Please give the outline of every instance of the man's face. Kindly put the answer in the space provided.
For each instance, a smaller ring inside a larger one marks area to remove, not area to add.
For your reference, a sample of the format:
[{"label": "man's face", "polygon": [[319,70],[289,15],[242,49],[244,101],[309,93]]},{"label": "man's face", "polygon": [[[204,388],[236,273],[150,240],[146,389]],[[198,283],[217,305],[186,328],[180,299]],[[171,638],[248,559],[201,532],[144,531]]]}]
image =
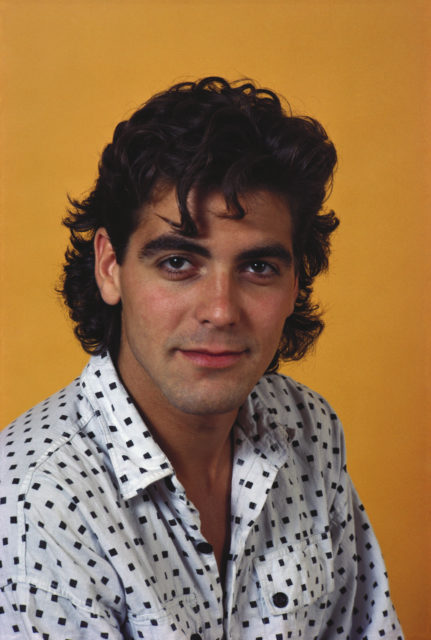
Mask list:
[{"label": "man's face", "polygon": [[174,189],[145,209],[141,223],[131,236],[122,264],[118,266],[107,235],[101,230],[96,237],[96,275],[102,296],[108,304],[122,303],[122,328],[118,364],[123,381],[144,411],[151,404],[187,414],[202,415],[224,414],[237,410],[268,366],[277,349],[285,320],[292,313],[297,293],[297,283],[293,262],[291,218],[286,202],[274,194],[266,191],[249,194],[240,200],[247,214],[240,221],[227,217],[225,199],[216,192],[190,202],[190,209],[199,231],[197,239],[181,236],[168,222],[178,223],[180,219]]}]

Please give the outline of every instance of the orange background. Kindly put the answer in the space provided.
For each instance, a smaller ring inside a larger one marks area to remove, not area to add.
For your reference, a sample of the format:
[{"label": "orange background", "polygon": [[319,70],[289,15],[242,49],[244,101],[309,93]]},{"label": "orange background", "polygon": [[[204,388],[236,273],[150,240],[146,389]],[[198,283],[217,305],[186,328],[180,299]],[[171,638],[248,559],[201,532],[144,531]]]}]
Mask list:
[{"label": "orange background", "polygon": [[0,0],[1,34],[1,152],[0,284],[1,288],[0,423],[4,424],[78,375],[87,358],[72,335],[70,323],[54,292],[67,237],[59,222],[66,205],[66,191],[77,197],[92,186],[99,154],[119,120],[127,116],[149,96],[176,81],[214,73],[231,79],[247,75],[285,95],[297,110],[322,120],[339,151],[339,168],[330,204],[343,219],[334,243],[332,270],[319,283],[316,291],[326,310],[327,328],[313,356],[302,363],[284,367],[286,372],[321,392],[333,404],[345,425],[350,471],[379,537],[390,575],[393,597],[408,640],[431,638],[429,590],[429,462],[426,469],[430,409],[425,361],[429,334],[426,291],[429,280],[429,225],[430,191],[426,189],[430,127],[426,72],[430,65],[429,32],[431,14],[427,3],[417,0],[280,0],[276,2],[221,0],[50,0]]}]

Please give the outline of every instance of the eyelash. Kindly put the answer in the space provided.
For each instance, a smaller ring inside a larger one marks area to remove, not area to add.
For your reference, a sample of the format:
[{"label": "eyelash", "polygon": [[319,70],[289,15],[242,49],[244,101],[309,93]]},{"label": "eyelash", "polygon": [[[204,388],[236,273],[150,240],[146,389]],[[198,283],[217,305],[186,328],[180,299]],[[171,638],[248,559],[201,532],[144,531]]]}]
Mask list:
[{"label": "eyelash", "polygon": [[186,257],[180,256],[171,256],[162,260],[157,266],[163,270],[165,270],[169,273],[176,274],[185,273],[179,269],[177,264],[177,268],[173,267],[170,263],[174,261],[180,261],[182,267],[184,263],[188,263],[193,266],[191,262]]},{"label": "eyelash", "polygon": [[276,266],[269,263],[263,260],[255,260],[249,263],[248,262],[248,266],[252,266],[255,267],[256,265],[263,266],[266,268],[269,268],[271,273],[267,275],[264,274],[259,272],[255,272],[255,274],[260,276],[261,277],[269,277],[269,275],[272,275],[280,273],[279,272],[278,268]]},{"label": "eyelash", "polygon": [[[190,276],[188,273],[196,268],[191,261],[186,257],[179,255],[173,255],[160,261],[157,266],[162,271],[164,271],[167,276],[172,279],[185,279]],[[254,260],[245,264],[245,268],[247,269],[251,267],[254,268],[263,266],[265,270],[269,269],[270,273],[264,273],[257,271],[251,271],[251,274],[256,276],[260,279],[267,279],[280,273],[278,268],[274,265],[264,260]],[[182,263],[175,268],[171,265],[172,261],[178,261]],[[187,262],[190,266],[185,269],[181,269]]]}]

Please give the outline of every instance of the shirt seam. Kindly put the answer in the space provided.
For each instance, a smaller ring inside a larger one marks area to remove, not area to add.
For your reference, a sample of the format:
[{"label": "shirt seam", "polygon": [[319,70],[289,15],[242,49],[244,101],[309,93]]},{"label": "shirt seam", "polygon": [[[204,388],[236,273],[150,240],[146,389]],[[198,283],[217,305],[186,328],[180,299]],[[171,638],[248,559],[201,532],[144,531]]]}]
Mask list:
[{"label": "shirt seam", "polygon": [[86,427],[95,414],[92,414],[88,419],[80,418],[76,424],[78,428],[72,433],[67,435],[61,434],[40,457],[27,472],[22,481],[20,493],[21,499],[18,503],[17,508],[17,524],[19,537],[17,545],[18,558],[22,561],[18,573],[19,581],[27,579],[27,569],[26,548],[28,543],[25,531],[25,525],[27,518],[25,511],[25,498],[29,492],[32,480],[35,474],[41,467],[53,454],[76,436],[80,431]]},{"label": "shirt seam", "polygon": [[[7,594],[7,590],[12,592],[14,587],[22,586],[39,590],[47,594],[62,598],[68,601],[75,607],[85,612],[89,615],[95,615],[107,621],[112,626],[111,620],[102,609],[94,606],[94,601],[92,601],[91,607],[79,600],[70,596],[70,594],[60,589],[55,590],[39,581],[35,580],[22,579],[18,577],[0,588],[3,593]],[[114,615],[112,619],[116,619]],[[119,615],[122,612],[118,611]],[[116,611],[113,608],[112,611]]]}]

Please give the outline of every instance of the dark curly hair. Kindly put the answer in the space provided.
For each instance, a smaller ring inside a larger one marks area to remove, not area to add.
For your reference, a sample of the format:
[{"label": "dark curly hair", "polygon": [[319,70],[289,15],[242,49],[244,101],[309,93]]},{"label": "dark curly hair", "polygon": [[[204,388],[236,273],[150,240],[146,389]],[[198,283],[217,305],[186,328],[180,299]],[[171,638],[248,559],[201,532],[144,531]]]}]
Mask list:
[{"label": "dark curly hair", "polygon": [[137,227],[144,205],[150,203],[159,186],[175,186],[181,218],[180,232],[191,237],[198,233],[187,206],[187,197],[191,188],[204,190],[216,189],[223,193],[231,216],[241,218],[245,213],[240,203],[240,195],[259,189],[270,190],[286,198],[293,218],[293,242],[295,265],[299,282],[299,293],[293,314],[286,320],[279,347],[267,371],[275,371],[280,360],[299,360],[320,334],[324,326],[317,305],[311,301],[313,279],[327,267],[330,248],[329,236],[339,223],[333,211],[322,213],[322,207],[330,188],[337,159],[335,149],[322,126],[314,118],[294,116],[289,107],[283,108],[277,95],[270,90],[258,88],[248,79],[231,83],[220,77],[208,77],[196,82],[184,82],[154,96],[127,120],[119,123],[115,130],[112,142],[104,149],[99,165],[99,176],[91,193],[82,201],[70,199],[71,207],[63,223],[69,228],[71,246],[67,249],[63,280],[60,289],[74,322],[76,335],[87,353],[99,353],[107,349],[115,354],[118,350],[121,325],[121,303],[112,307],[103,301],[95,280],[93,239],[98,228],[106,227],[118,262],[122,263],[130,236]]}]

